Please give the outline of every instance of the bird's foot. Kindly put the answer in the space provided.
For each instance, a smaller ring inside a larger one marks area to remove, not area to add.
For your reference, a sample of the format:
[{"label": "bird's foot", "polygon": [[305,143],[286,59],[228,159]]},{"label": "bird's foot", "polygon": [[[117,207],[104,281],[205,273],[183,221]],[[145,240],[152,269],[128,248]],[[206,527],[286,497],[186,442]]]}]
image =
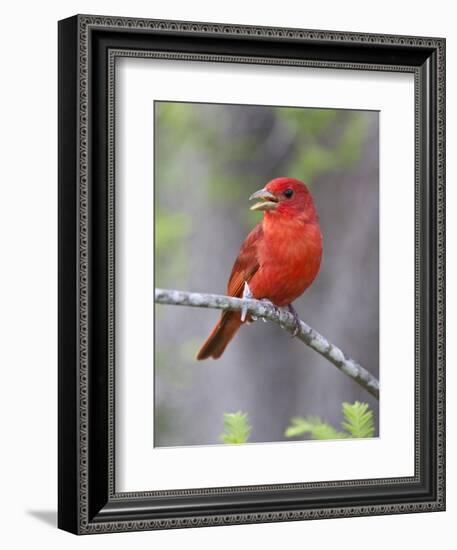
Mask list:
[{"label": "bird's foot", "polygon": [[288,311],[292,314],[294,318],[295,326],[294,330],[292,334],[292,338],[297,336],[300,331],[301,327],[301,324],[299,316],[292,304],[288,304]]},{"label": "bird's foot", "polygon": [[[277,306],[270,300],[266,298],[264,298],[260,301],[271,307],[274,309],[275,313],[279,314],[280,312],[278,306]],[[265,322],[269,322],[263,317],[262,316],[262,321]]]},{"label": "bird's foot", "polygon": [[[244,285],[242,298],[245,299],[253,299],[253,295],[247,282],[245,282]],[[248,310],[247,306],[243,305],[241,311],[241,322],[245,322]]]}]

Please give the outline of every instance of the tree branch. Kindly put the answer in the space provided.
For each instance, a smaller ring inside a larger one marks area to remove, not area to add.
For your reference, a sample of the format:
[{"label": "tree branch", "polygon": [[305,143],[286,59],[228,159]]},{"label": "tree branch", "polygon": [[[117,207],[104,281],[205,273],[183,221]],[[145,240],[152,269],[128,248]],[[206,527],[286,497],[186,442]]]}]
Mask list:
[{"label": "tree branch", "polygon": [[[276,323],[292,334],[295,329],[295,321],[292,314],[281,308],[276,308],[268,303],[253,299],[242,299],[220,295],[180,291],[176,290],[155,289],[155,302],[161,304],[219,309],[223,310],[240,311],[244,305],[248,312],[259,318],[263,318]],[[356,382],[372,395],[379,399],[379,381],[364,368],[352,359],[346,356],[339,348],[332,344],[324,337],[301,320],[300,321],[300,328],[296,337],[324,357],[341,371]]]}]

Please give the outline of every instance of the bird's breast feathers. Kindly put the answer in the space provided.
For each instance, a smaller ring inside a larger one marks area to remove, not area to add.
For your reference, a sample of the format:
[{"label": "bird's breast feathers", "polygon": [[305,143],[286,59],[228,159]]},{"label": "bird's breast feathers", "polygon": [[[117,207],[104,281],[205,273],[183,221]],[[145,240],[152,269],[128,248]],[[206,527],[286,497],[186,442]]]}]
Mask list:
[{"label": "bird's breast feathers", "polygon": [[[251,289],[255,297],[269,299],[278,306],[283,306],[289,304],[302,294],[314,280],[319,270],[322,253],[322,235],[318,223],[305,223],[300,220],[285,220],[278,223],[271,229],[268,224],[264,224],[264,237],[258,248],[258,255],[259,269],[252,281]],[[260,292],[264,296],[257,296]]]}]

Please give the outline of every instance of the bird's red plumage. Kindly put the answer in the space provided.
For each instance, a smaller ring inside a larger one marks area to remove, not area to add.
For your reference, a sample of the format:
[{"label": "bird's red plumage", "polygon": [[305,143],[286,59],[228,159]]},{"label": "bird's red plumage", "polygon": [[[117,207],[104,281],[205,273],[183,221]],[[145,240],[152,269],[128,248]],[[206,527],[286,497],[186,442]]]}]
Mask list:
[{"label": "bird's red plumage", "polygon": [[[323,241],[318,217],[312,196],[304,183],[291,178],[276,178],[265,185],[265,190],[274,195],[277,199],[274,210],[265,211],[263,220],[248,235],[241,248],[232,270],[227,287],[227,295],[241,297],[247,281],[254,298],[269,300],[279,307],[287,306],[300,296],[313,282],[320,268]],[[197,355],[197,359],[215,358],[219,357],[242,323],[240,312],[223,312],[219,321]],[[291,198],[284,194],[292,192]]]}]

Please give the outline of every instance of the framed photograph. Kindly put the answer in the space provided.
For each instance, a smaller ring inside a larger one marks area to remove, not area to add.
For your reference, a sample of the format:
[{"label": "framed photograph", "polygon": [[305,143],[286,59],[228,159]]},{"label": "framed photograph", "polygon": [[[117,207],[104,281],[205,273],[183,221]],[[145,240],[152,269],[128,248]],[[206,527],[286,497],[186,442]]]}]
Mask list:
[{"label": "framed photograph", "polygon": [[445,357],[444,326],[445,39],[78,15],[59,22],[59,528],[81,534],[435,511],[445,510]]}]

